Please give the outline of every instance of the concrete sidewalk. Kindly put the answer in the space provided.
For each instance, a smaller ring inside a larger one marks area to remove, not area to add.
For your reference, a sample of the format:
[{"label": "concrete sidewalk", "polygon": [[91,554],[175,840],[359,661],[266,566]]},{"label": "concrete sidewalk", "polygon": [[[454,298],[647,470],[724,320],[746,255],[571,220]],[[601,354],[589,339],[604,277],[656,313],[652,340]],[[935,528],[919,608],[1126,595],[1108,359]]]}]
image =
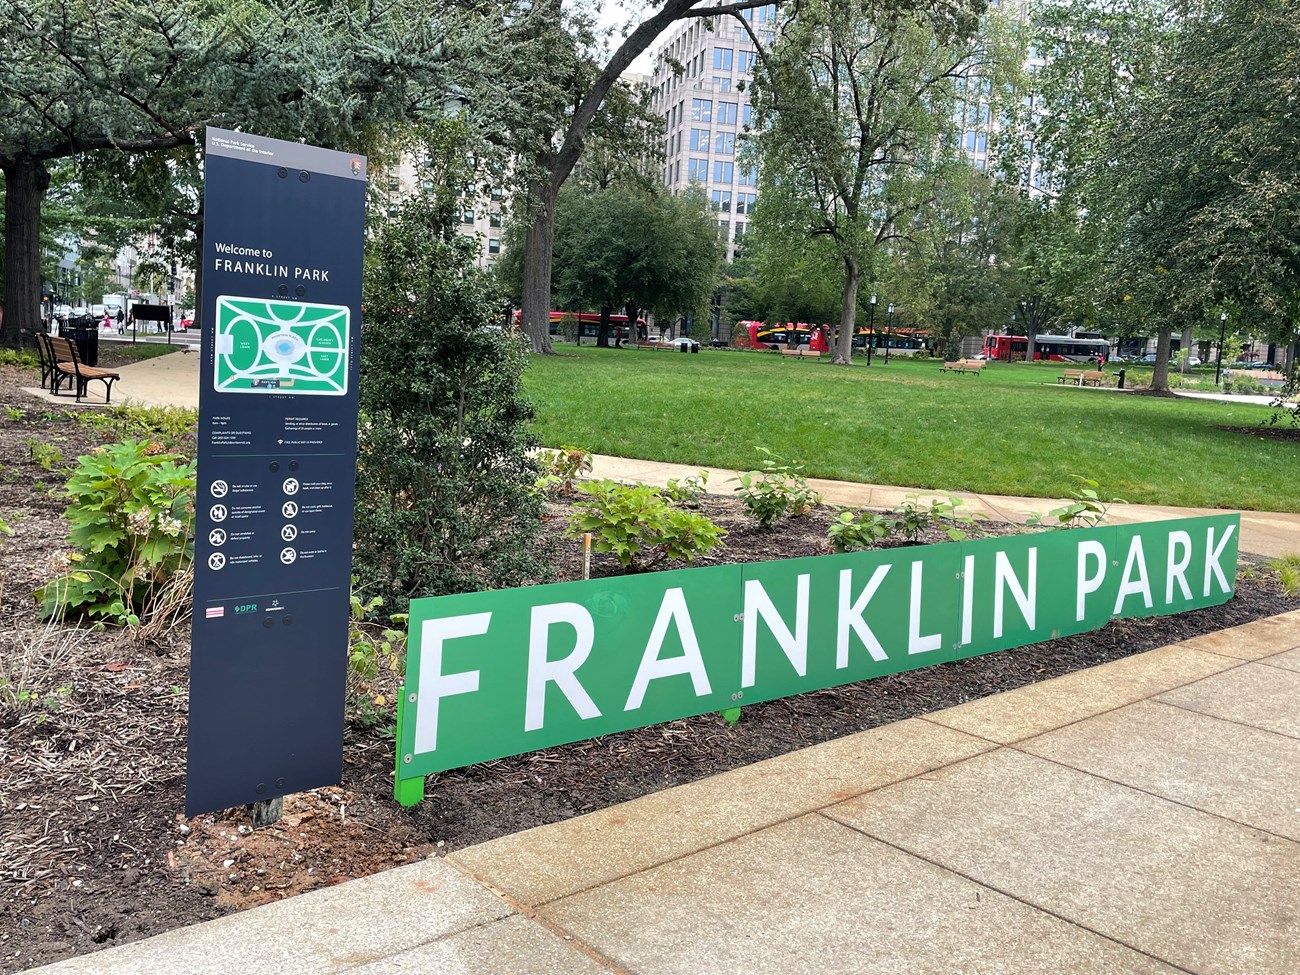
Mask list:
[{"label": "concrete sidewalk", "polygon": [[1292,975],[1300,969],[1300,610],[834,741],[574,819],[139,942],[43,968],[39,972],[108,975],[271,972],[320,973],[644,973],[648,975],[735,973],[936,973]]},{"label": "concrete sidewalk", "polygon": [[[164,356],[120,368],[122,378],[118,392],[123,400],[148,405],[197,407],[199,359],[197,353]],[[1241,551],[1272,557],[1300,552],[1300,513],[1242,512]],[[889,509],[911,495],[934,496],[921,489],[814,479],[809,482],[829,502],[837,505]],[[701,468],[694,466],[602,456],[595,456],[593,476],[662,485],[669,479],[693,475]],[[970,512],[982,514],[993,520],[1022,524],[1031,512],[1045,513],[1063,503],[1059,500],[956,492]],[[1217,509],[1186,508],[1148,505],[1117,505],[1110,508],[1109,521],[1119,524],[1218,513]],[[729,495],[733,489],[727,483],[737,472],[708,468],[711,491]],[[58,402],[68,404],[71,397],[61,397]]]}]

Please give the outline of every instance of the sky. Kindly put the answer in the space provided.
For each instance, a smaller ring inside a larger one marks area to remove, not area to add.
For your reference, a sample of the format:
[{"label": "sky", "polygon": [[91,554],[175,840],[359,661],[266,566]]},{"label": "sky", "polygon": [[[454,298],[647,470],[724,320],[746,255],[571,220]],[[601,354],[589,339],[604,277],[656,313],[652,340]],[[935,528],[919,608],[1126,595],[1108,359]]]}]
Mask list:
[{"label": "sky", "polygon": [[[614,33],[610,40],[612,47],[616,48],[643,17],[638,17],[636,21],[631,21],[632,14],[652,9],[654,5],[636,0],[621,0],[621,2],[612,2],[598,3],[598,21],[601,26],[614,29]],[[650,53],[657,48],[657,43],[651,45],[650,51],[643,54],[633,63],[630,70],[647,74],[652,72],[653,65]]]}]

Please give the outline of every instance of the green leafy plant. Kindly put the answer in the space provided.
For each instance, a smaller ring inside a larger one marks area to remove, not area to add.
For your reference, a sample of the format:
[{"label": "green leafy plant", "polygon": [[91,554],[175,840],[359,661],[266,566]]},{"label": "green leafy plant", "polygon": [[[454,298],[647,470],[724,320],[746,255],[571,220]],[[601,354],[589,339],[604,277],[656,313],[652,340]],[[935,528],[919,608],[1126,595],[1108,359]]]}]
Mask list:
[{"label": "green leafy plant", "polygon": [[1046,515],[1033,512],[1026,521],[1026,526],[1053,529],[1065,529],[1083,527],[1095,527],[1105,521],[1110,505],[1127,502],[1119,498],[1104,499],[1099,495],[1100,482],[1077,475],[1072,475],[1079,482],[1079,487],[1070,493],[1073,500],[1061,507],[1051,510]]},{"label": "green leafy plant", "polygon": [[553,492],[567,495],[573,492],[575,482],[584,474],[592,470],[592,459],[590,453],[578,447],[563,446],[557,449],[544,449],[537,452],[537,459],[541,473],[534,485],[539,492],[546,494]]},{"label": "green leafy plant", "polygon": [[700,470],[696,475],[692,475],[679,479],[669,479],[661,492],[670,502],[696,507],[707,493],[708,471]]},{"label": "green leafy plant", "polygon": [[26,415],[25,411],[20,408],[12,406],[5,406],[6,417],[10,420],[16,422],[21,421]]},{"label": "green leafy plant", "polygon": [[915,543],[923,531],[931,527],[940,527],[954,541],[961,541],[968,537],[968,532],[956,526],[961,525],[970,526],[984,516],[961,510],[964,504],[962,499],[943,491],[942,496],[933,498],[924,503],[919,495],[910,495],[900,505],[893,509],[894,531],[910,543]]},{"label": "green leafy plant", "polygon": [[1300,554],[1290,554],[1269,561],[1269,565],[1278,575],[1279,582],[1285,594],[1292,597],[1300,595]]},{"label": "green leafy plant", "polygon": [[886,539],[893,533],[893,521],[886,515],[877,512],[859,511],[843,511],[829,527],[827,534],[832,548],[835,552],[840,553],[865,550]]},{"label": "green leafy plant", "polygon": [[726,532],[705,516],[676,508],[654,488],[645,484],[624,485],[607,479],[580,483],[576,489],[589,497],[575,503],[566,534],[578,538],[589,531],[594,551],[613,554],[620,565],[625,567],[648,568],[667,560],[690,562],[721,544]]},{"label": "green leafy plant", "polygon": [[350,706],[362,724],[373,724],[380,714],[373,709],[386,707],[390,702],[382,692],[369,692],[366,688],[384,672],[399,673],[404,666],[407,644],[407,632],[402,628],[409,620],[408,614],[395,614],[389,617],[386,624],[376,618],[385,601],[379,595],[366,600],[356,591],[354,576],[350,602],[349,640],[347,679],[347,695]]},{"label": "green leafy plant", "polygon": [[25,349],[0,348],[0,365],[15,365],[25,367],[39,367],[39,360],[35,352]]},{"label": "green leafy plant", "polygon": [[37,592],[43,616],[59,617],[78,612],[92,619],[136,627],[147,617],[174,619],[185,610],[192,581],[194,465],[172,454],[151,451],[151,446],[130,440],[102,447],[81,458],[62,492],[70,501],[65,513],[71,526],[68,539],[74,548],[62,573]]},{"label": "green leafy plant", "polygon": [[102,411],[86,411],[76,414],[76,420],[83,425],[104,432],[111,440],[150,440],[159,443],[166,449],[188,455],[192,454],[197,427],[197,411],[190,408],[125,404]]},{"label": "green leafy plant", "polygon": [[57,465],[62,463],[65,457],[62,451],[53,444],[38,440],[34,438],[27,438],[24,442],[28,447],[32,461],[46,471],[53,471]]},{"label": "green leafy plant", "polygon": [[751,515],[763,528],[771,528],[781,516],[797,517],[805,514],[821,501],[820,495],[809,487],[803,473],[803,466],[786,461],[764,448],[758,447],[765,458],[759,470],[742,473],[731,481],[740,484],[735,490]]},{"label": "green leafy plant", "polygon": [[[475,245],[456,233],[462,208],[454,193],[434,192],[410,199],[368,239],[364,285],[367,313],[362,325],[360,403],[354,559],[355,568],[392,611],[402,611],[411,597],[510,587],[544,580],[550,570],[548,544],[541,534],[543,503],[535,487],[539,474],[530,426],[534,413],[521,385],[529,360],[522,341],[500,329],[502,297],[492,292],[489,276],[474,267]],[[445,167],[446,187],[465,183],[465,147],[446,131],[447,143],[421,146]],[[428,137],[442,139],[440,128]]]}]

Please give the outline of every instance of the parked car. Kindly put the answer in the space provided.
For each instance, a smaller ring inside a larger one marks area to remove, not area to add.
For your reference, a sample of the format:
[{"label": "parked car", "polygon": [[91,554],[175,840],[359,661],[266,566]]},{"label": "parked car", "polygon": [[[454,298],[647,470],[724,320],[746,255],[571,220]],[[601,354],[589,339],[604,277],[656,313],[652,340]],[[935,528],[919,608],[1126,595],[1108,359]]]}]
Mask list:
[{"label": "parked car", "polygon": [[679,349],[684,347],[693,352],[699,350],[699,343],[694,339],[687,337],[679,337],[674,339],[661,340],[662,344],[669,345]]},{"label": "parked car", "polygon": [[1143,355],[1139,361],[1142,363],[1149,364],[1155,363],[1157,359],[1156,353],[1148,353]]},{"label": "parked car", "polygon": [[1202,365],[1202,361],[1199,357],[1195,356],[1189,356],[1189,366],[1194,368]]}]

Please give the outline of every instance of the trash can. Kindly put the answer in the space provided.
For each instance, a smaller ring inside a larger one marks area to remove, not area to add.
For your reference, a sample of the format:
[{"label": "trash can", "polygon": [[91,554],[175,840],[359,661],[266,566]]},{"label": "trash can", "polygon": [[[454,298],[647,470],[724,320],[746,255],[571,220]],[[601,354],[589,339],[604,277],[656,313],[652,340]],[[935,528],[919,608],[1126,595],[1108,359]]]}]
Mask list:
[{"label": "trash can", "polygon": [[66,323],[60,325],[59,335],[72,340],[75,344],[82,363],[89,366],[96,366],[98,361],[98,322],[92,316],[83,316],[69,319]]},{"label": "trash can", "polygon": [[700,349],[700,345],[697,343],[690,346],[690,353],[699,353]]},{"label": "trash can", "polygon": [[678,347],[680,352],[684,353],[688,353],[690,351],[687,343],[683,342]]}]

